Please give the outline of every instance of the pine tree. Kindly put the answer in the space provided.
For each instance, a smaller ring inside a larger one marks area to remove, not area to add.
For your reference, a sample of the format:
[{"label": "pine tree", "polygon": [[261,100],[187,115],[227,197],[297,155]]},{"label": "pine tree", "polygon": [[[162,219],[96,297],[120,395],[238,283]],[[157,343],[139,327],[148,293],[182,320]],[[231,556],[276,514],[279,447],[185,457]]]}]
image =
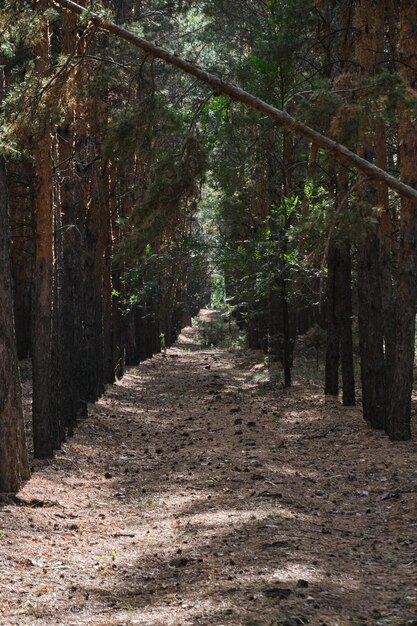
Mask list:
[{"label": "pine tree", "polygon": [[[27,456],[22,407],[21,392],[14,324],[12,279],[10,265],[9,224],[7,184],[5,161],[4,156],[0,152],[0,495],[18,493],[23,481],[29,479],[30,473]],[[0,55],[0,104],[4,97],[4,74]]]},{"label": "pine tree", "polygon": [[[417,204],[411,200],[402,198],[400,211],[398,267],[396,273],[396,281],[394,289],[394,298],[392,331],[395,337],[390,390],[387,430],[391,438],[397,440],[408,440],[411,436],[410,424],[411,414],[411,399],[413,380],[417,275]],[[417,127],[413,110],[415,103],[415,92],[417,33],[415,26],[417,18],[417,4],[409,0],[400,0],[400,29],[398,51],[398,65],[405,89],[405,100],[400,107],[399,116],[399,136],[400,152],[399,157],[401,180],[417,188]]]}]

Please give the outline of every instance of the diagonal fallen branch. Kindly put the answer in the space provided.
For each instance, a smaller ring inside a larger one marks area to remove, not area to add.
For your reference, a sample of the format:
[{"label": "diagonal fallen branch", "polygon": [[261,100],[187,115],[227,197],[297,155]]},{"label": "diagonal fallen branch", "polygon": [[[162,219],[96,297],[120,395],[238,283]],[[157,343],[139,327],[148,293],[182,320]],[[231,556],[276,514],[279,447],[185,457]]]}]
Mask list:
[{"label": "diagonal fallen branch", "polygon": [[317,146],[329,152],[345,163],[363,173],[371,179],[383,182],[390,188],[396,191],[401,195],[417,201],[417,190],[389,174],[385,171],[354,153],[345,146],[336,142],[292,117],[287,113],[269,104],[246,91],[228,82],[224,82],[222,78],[199,67],[180,57],[175,55],[118,25],[105,18],[93,13],[71,0],[51,0],[57,5],[70,11],[80,15],[86,14],[90,23],[116,36],[134,46],[144,51],[151,57],[160,59],[199,79],[204,83],[208,84],[218,92],[227,95],[232,99],[239,102],[268,116],[281,126],[307,139]]}]

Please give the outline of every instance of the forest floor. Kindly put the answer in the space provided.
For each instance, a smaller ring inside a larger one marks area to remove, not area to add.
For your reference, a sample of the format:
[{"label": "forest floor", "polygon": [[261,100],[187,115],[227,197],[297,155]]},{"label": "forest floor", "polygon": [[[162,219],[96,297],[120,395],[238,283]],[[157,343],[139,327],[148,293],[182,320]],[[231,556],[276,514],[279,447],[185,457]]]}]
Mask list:
[{"label": "forest floor", "polygon": [[7,504],[0,506],[0,625],[179,626],[308,626],[378,625],[407,626],[417,625],[417,442],[392,443],[381,433],[369,431],[358,409],[346,409],[333,400],[325,402],[320,388],[297,379],[292,389],[285,391],[270,382],[261,354],[240,350],[198,347],[198,329],[187,328],[174,348],[128,371],[124,379],[111,386],[52,461],[34,463],[35,473],[20,494],[24,504]]}]

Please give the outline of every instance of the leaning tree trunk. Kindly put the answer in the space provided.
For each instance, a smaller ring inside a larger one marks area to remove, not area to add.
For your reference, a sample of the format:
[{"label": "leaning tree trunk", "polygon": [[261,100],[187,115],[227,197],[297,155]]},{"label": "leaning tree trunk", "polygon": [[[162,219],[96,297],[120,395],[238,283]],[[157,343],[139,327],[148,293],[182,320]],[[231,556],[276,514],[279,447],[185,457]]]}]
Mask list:
[{"label": "leaning tree trunk", "polygon": [[[395,349],[391,372],[390,400],[387,425],[387,431],[391,439],[400,440],[408,440],[411,436],[410,422],[415,342],[415,323],[417,272],[417,203],[404,198],[401,203],[400,218],[398,269],[396,285],[394,322],[392,326],[395,332]],[[410,93],[414,95],[417,61],[416,55],[417,45],[417,3],[413,0],[400,0],[400,33],[398,57],[400,62],[400,71],[404,82]],[[413,186],[417,186],[417,126],[413,109],[403,105],[400,111],[399,133],[400,141],[400,171],[402,180]]]},{"label": "leaning tree trunk", "polygon": [[[5,162],[0,154],[0,493],[16,493],[20,488],[23,481],[28,479],[30,474],[26,450],[20,384],[15,336],[13,308],[13,292],[10,262],[8,211]],[[3,98],[4,90],[3,72],[0,64],[0,102]]]}]

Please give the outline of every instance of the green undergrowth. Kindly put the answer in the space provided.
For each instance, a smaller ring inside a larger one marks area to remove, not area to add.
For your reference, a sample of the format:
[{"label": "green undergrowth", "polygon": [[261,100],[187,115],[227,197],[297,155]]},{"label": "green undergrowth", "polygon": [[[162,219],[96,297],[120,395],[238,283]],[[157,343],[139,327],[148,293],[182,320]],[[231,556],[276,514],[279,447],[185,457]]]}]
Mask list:
[{"label": "green undergrowth", "polygon": [[215,321],[204,321],[199,318],[193,318],[193,326],[198,329],[200,345],[204,348],[239,349],[245,348],[247,344],[246,338],[246,334],[240,330],[234,321],[230,320],[229,316],[224,314],[219,316]]}]

